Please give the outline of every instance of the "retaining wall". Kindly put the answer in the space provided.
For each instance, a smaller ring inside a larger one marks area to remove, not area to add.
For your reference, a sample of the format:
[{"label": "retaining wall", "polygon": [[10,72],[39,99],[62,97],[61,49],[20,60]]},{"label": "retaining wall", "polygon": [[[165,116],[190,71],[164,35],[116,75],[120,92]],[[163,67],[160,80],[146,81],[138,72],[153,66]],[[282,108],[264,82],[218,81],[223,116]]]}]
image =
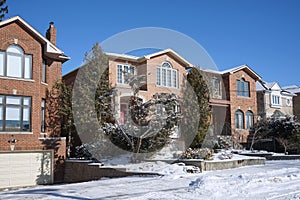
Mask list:
[{"label": "retaining wall", "polygon": [[97,180],[104,177],[114,178],[132,176],[136,175],[137,176],[149,176],[158,175],[160,174],[154,173],[132,172],[127,172],[125,168],[117,168],[101,166],[101,164],[96,163],[92,163],[92,161],[82,160],[66,160],[65,165],[65,171],[64,182],[67,183],[82,182],[86,181]]}]

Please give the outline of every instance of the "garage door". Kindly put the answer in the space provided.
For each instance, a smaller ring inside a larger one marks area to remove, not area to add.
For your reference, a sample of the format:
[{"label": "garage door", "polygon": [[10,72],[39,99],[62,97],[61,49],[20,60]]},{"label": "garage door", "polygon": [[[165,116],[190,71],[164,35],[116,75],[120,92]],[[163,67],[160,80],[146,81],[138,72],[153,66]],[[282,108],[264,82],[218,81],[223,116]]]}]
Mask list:
[{"label": "garage door", "polygon": [[53,183],[53,151],[47,151],[22,151],[4,152],[0,152],[0,188],[15,187],[26,186],[30,186],[40,184],[49,184]]}]

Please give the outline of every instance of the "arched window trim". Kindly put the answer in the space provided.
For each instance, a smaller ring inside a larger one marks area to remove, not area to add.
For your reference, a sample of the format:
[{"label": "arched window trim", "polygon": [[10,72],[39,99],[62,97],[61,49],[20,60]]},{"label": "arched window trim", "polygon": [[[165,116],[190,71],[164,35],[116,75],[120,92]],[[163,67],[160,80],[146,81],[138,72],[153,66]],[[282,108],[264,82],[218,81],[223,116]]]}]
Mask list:
[{"label": "arched window trim", "polygon": [[244,79],[246,78],[242,78],[239,80],[237,80],[237,85],[236,83],[237,91],[237,95],[241,97],[250,97],[250,86],[249,82]]},{"label": "arched window trim", "polygon": [[0,51],[0,76],[6,77],[21,78],[28,79],[32,79],[32,55],[26,54],[25,55],[23,48],[17,45],[11,45],[5,50],[7,51]]},{"label": "arched window trim", "polygon": [[244,114],[242,110],[239,109],[235,111],[235,125],[236,129],[244,129]]},{"label": "arched window trim", "polygon": [[247,110],[245,115],[246,117],[246,129],[251,129],[249,128],[253,127],[254,123],[254,114],[251,110]]},{"label": "arched window trim", "polygon": [[171,64],[171,63],[166,61],[162,63],[161,66],[157,66],[156,71],[156,85],[158,86],[172,88],[178,88],[178,70],[174,69]]}]

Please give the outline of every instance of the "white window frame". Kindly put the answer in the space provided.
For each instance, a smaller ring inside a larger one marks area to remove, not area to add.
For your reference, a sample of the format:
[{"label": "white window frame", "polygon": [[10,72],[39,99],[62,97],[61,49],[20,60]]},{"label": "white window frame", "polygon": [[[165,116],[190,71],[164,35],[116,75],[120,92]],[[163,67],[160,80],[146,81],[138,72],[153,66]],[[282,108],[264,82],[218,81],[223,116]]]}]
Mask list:
[{"label": "white window frame", "polygon": [[218,78],[214,78],[210,81],[212,81],[212,97],[219,98],[221,97],[221,82]]},{"label": "white window frame", "polygon": [[47,81],[47,68],[46,61],[44,58],[42,61],[42,78],[41,82],[44,83],[48,82]]},{"label": "white window frame", "polygon": [[254,115],[252,111],[250,110],[247,111],[245,117],[246,115],[246,129],[249,129],[253,127],[254,123]]},{"label": "white window frame", "polygon": [[236,129],[244,129],[244,115],[243,111],[239,110],[236,110],[235,113],[235,123]]},{"label": "white window frame", "polygon": [[[0,58],[0,76],[7,77],[17,78],[26,79],[32,79],[32,55],[26,54],[25,55],[23,50],[20,46],[16,45],[10,45],[7,49],[6,51],[0,51],[1,56],[2,60]],[[17,67],[15,66],[11,66],[9,57],[10,58],[19,58],[20,60],[20,67],[19,65],[17,69],[19,73],[20,74],[12,75],[14,74],[9,74],[11,69]]]},{"label": "white window frame", "polygon": [[[117,73],[116,82],[117,84],[121,84],[128,85],[128,84],[125,79],[124,74],[124,72],[128,72],[134,75],[136,75],[136,67],[132,65],[124,64],[117,64],[116,71],[117,69],[117,71],[116,75]],[[133,70],[133,74],[132,72]]]},{"label": "white window frame", "polygon": [[[0,105],[1,109],[0,118],[3,121],[0,125],[0,133],[11,132],[29,132],[31,131],[32,119],[31,120],[32,114],[32,97],[26,96],[20,96],[4,95],[0,95],[1,101],[0,100]],[[19,116],[18,114],[19,122],[19,127],[13,127],[11,128],[7,127],[7,118],[8,114],[12,115],[12,113],[8,113],[7,110],[9,109],[18,109],[19,111]],[[24,123],[25,114],[29,114],[28,119],[28,127],[29,128],[25,129]],[[12,99],[9,103],[8,98]],[[12,100],[15,99],[15,101]]]},{"label": "white window frame", "polygon": [[168,62],[163,62],[161,66],[157,66],[156,71],[156,85],[162,87],[173,88],[177,89],[178,87],[178,78],[179,80],[178,70],[174,69],[170,63]]},{"label": "white window frame", "polygon": [[293,106],[292,105],[292,99],[288,98],[286,98],[286,105],[289,107]]},{"label": "white window frame", "polygon": [[281,96],[276,94],[271,94],[271,105],[277,107],[281,107],[282,105],[282,103]]}]

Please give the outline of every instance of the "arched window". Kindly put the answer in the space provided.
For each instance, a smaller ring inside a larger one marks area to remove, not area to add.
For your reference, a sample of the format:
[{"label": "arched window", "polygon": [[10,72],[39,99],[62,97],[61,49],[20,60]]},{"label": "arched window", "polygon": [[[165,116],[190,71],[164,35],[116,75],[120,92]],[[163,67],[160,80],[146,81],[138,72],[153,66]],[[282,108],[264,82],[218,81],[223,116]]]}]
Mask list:
[{"label": "arched window", "polygon": [[32,57],[33,56],[24,54],[24,53],[23,49],[16,45],[10,45],[5,52],[1,51],[0,52],[0,76],[14,77],[19,78],[26,78],[31,79],[32,77]]},{"label": "arched window", "polygon": [[252,127],[253,127],[254,121],[254,115],[252,111],[248,110],[246,113],[246,128],[249,129]]},{"label": "arched window", "polygon": [[172,68],[172,65],[168,62],[164,62],[161,66],[157,67],[156,72],[156,85],[166,87],[174,88],[178,88],[178,72],[177,70]]},{"label": "arched window", "polygon": [[237,95],[239,96],[246,97],[250,97],[250,95],[249,82],[245,81],[245,80],[243,77],[241,80],[237,80]]},{"label": "arched window", "polygon": [[235,113],[235,125],[236,129],[244,129],[244,114],[241,110],[237,110]]}]

